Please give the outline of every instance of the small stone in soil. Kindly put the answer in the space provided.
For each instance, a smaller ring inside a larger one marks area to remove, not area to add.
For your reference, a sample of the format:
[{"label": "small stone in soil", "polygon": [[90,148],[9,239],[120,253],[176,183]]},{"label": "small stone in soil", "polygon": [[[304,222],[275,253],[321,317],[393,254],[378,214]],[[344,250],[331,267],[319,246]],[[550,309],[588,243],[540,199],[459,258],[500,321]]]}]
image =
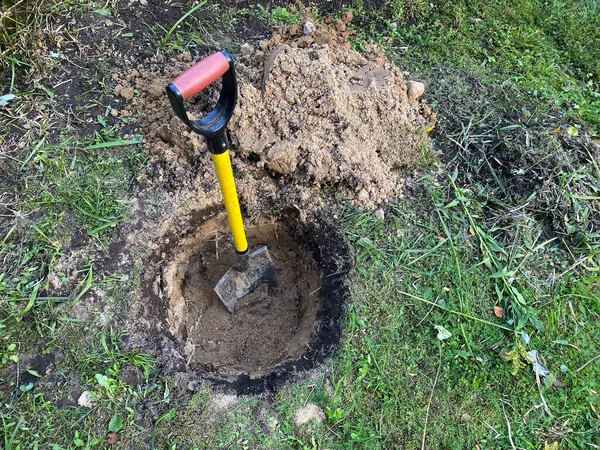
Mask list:
[{"label": "small stone in soil", "polygon": [[357,198],[359,202],[363,203],[367,201],[369,197],[369,196],[368,192],[364,189],[361,189],[358,194]]},{"label": "small stone in soil", "polygon": [[383,210],[384,209],[377,209],[374,213],[377,219],[381,221],[383,221],[385,218],[385,214]]},{"label": "small stone in soil", "polygon": [[81,407],[90,408],[91,408],[95,405],[96,401],[96,399],[93,394],[89,391],[84,391],[79,398],[77,402]]},{"label": "small stone in soil", "polygon": [[425,85],[423,83],[415,81],[408,81],[407,84],[407,95],[410,101],[414,101],[418,98],[423,94],[425,89]]},{"label": "small stone in soil", "polygon": [[304,24],[303,31],[304,35],[308,35],[314,32],[316,29],[315,25],[311,22],[307,22]]}]

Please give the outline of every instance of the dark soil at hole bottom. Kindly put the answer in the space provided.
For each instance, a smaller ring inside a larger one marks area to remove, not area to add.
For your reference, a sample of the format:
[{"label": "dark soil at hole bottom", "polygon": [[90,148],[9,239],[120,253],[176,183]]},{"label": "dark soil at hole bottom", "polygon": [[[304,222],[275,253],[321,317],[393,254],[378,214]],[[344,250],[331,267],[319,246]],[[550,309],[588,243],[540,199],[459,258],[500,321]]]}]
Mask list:
[{"label": "dark soil at hole bottom", "polygon": [[217,230],[227,230],[226,219],[222,216],[204,224],[195,246],[182,252],[176,263],[180,269],[175,271],[171,298],[172,324],[175,328],[175,336],[184,342],[189,364],[225,376],[246,374],[253,378],[261,377],[272,371],[275,366],[298,358],[304,353],[315,330],[317,312],[319,308],[319,276],[313,271],[311,255],[300,247],[281,225],[265,220],[260,220],[257,225],[246,230],[252,248],[267,245],[276,269],[276,277],[272,283],[264,283],[255,290],[238,301],[235,313],[230,314],[214,291],[215,285],[227,270],[236,263],[236,256],[230,236]]}]

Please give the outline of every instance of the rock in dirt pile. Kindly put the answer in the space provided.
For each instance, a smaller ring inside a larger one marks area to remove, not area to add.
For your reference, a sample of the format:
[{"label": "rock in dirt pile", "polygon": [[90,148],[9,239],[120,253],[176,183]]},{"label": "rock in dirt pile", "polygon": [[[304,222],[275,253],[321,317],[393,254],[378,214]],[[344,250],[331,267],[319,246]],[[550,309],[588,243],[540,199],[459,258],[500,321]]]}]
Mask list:
[{"label": "rock in dirt pile", "polygon": [[[435,116],[420,98],[424,90],[423,83],[405,80],[405,73],[386,61],[385,57],[376,47],[368,47],[365,56],[352,50],[347,40],[347,25],[352,17],[348,15],[343,19],[315,26],[309,21],[275,30],[272,38],[253,45],[242,44],[242,54],[236,57],[239,86],[238,106],[229,126],[233,143],[240,156],[235,163],[240,194],[251,211],[258,178],[265,197],[285,197],[286,202],[302,206],[314,201],[314,192],[328,185],[359,199],[366,206],[375,206],[403,194],[396,169],[417,167],[431,147],[427,132],[435,124]],[[131,70],[117,90],[128,93],[129,82],[141,92],[133,104],[141,110],[147,133],[147,148],[159,164],[150,164],[150,178],[165,181],[176,172],[189,178],[190,174],[211,184],[214,182],[208,159],[198,148],[204,149],[202,138],[191,133],[174,117],[164,91],[164,85],[193,62],[189,54],[170,59],[162,55],[150,60],[150,69]],[[215,89],[189,105],[190,114],[200,117],[209,109],[219,90]],[[264,171],[271,175],[266,183]]]}]

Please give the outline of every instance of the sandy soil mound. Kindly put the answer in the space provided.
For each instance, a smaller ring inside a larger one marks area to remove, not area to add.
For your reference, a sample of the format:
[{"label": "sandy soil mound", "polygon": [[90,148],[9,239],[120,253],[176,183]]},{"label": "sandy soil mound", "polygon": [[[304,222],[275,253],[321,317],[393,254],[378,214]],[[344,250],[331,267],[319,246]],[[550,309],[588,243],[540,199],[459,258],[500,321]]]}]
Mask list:
[{"label": "sandy soil mound", "polygon": [[[315,26],[309,21],[275,30],[272,39],[259,42],[255,47],[245,43],[236,61],[239,84],[239,102],[229,126],[234,147],[238,152],[238,160],[234,162],[240,193],[248,209],[260,211],[258,197],[283,200],[288,204],[306,206],[315,200],[314,191],[330,186],[360,200],[364,204],[371,207],[401,195],[402,189],[396,169],[416,167],[431,149],[427,131],[435,123],[435,116],[419,97],[425,91],[422,83],[404,80],[404,74],[398,68],[387,62],[384,55],[375,47],[368,47],[365,57],[352,49],[347,41],[347,23],[352,19],[349,15],[344,19]],[[163,88],[169,81],[192,63],[190,55],[180,55],[174,59],[160,54],[143,67],[126,72],[115,92],[127,99],[133,86],[140,94],[133,99],[133,107],[139,110],[146,129],[146,147],[154,159],[148,167],[148,179],[177,185],[183,183],[205,183],[207,189],[215,184],[209,158],[197,149],[204,149],[203,139],[187,130],[173,114]],[[200,117],[213,105],[219,90],[215,87],[187,104],[190,115]],[[133,111],[128,107],[119,114],[130,115]]]},{"label": "sandy soil mound", "polygon": [[334,185],[358,190],[365,189],[373,202],[378,203],[399,193],[398,177],[392,173],[395,168],[417,166],[430,143],[425,131],[433,125],[435,119],[428,107],[417,99],[424,91],[421,83],[404,81],[399,69],[386,62],[384,56],[373,50],[370,60],[351,49],[346,40],[333,40],[335,28],[324,25],[309,35],[303,35],[301,26],[288,27],[275,34],[271,40],[261,42],[257,50],[246,48],[248,54],[239,62],[256,69],[250,83],[241,84],[239,105],[230,126],[241,154],[260,157],[259,167],[265,166],[274,173],[288,176],[291,185]]}]

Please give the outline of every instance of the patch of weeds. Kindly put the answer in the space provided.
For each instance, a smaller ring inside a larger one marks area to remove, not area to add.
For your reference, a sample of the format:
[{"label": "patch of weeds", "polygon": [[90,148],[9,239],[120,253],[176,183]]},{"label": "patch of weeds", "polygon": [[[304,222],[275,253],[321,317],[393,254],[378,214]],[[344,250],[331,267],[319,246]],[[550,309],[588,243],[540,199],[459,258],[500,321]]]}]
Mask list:
[{"label": "patch of weeds", "polygon": [[279,6],[277,6],[269,10],[264,9],[262,5],[258,5],[259,10],[261,10],[262,14],[268,21],[272,25],[276,26],[280,26],[294,24],[300,21],[303,15],[293,7],[288,8]]},{"label": "patch of weeds", "polygon": [[[13,159],[5,166],[15,181],[12,187],[14,194],[7,205],[12,220],[1,223],[0,252],[0,338],[3,343],[0,353],[1,378],[7,389],[2,395],[6,407],[0,413],[10,423],[24,419],[23,425],[14,439],[16,448],[34,448],[40,442],[61,445],[71,442],[74,448],[103,441],[104,435],[92,438],[87,431],[96,425],[81,409],[67,412],[53,404],[32,382],[16,386],[11,374],[22,354],[29,354],[34,340],[41,346],[35,351],[45,355],[54,350],[80,321],[66,316],[68,306],[79,302],[95,281],[93,267],[84,255],[65,269],[56,264],[70,248],[89,243],[82,230],[103,245],[109,238],[111,228],[126,216],[128,204],[122,200],[130,190],[130,178],[145,160],[142,153],[131,149],[137,141],[124,141],[116,138],[111,130],[105,128],[90,141],[82,143],[75,138],[62,138],[58,143],[50,144],[44,139],[33,145],[27,157],[21,160]],[[113,358],[112,368],[125,363],[146,369],[149,362],[146,356],[130,353],[119,359],[114,351],[103,359]],[[56,419],[62,423],[81,423],[82,428],[55,427]],[[121,294],[112,282],[105,279],[105,287],[114,295]],[[111,418],[115,413],[115,406],[110,406]],[[43,421],[40,414],[49,419]]]},{"label": "patch of weeds", "polygon": [[[515,330],[520,330],[529,323],[539,331],[543,331],[543,325],[538,316],[537,312],[531,305],[531,298],[535,298],[539,293],[539,289],[531,288],[518,281],[521,277],[518,272],[520,268],[524,266],[528,259],[539,259],[535,255],[556,239],[550,239],[543,242],[539,242],[540,231],[533,229],[527,230],[525,235],[521,236],[517,233],[517,238],[522,238],[524,245],[513,245],[511,250],[507,251],[493,235],[501,231],[499,227],[488,228],[480,223],[482,205],[473,199],[468,189],[459,189],[455,183],[455,177],[450,179],[455,198],[443,207],[448,208],[460,206],[468,221],[470,234],[478,239],[481,261],[490,271],[498,302],[512,312],[512,316],[507,323],[511,326],[515,326]],[[518,231],[525,224],[516,222]],[[514,228],[515,222],[507,226]],[[531,232],[536,233],[536,236],[532,236]]]},{"label": "patch of weeds", "polygon": [[[0,411],[0,415],[4,420],[14,421],[18,419],[23,424],[14,438],[15,448],[88,448],[121,440],[120,435],[138,433],[133,418],[140,404],[157,388],[147,384],[154,362],[152,358],[136,351],[121,351],[118,344],[121,335],[112,329],[108,332],[102,331],[95,335],[89,348],[65,348],[66,358],[62,359],[57,375],[65,378],[65,389],[73,389],[74,381],[66,375],[73,373],[78,375],[80,389],[77,395],[87,396],[87,406],[61,407],[47,397],[60,397],[65,394],[55,389],[62,384],[57,382],[53,390],[33,388],[22,395],[10,399]],[[130,385],[132,376],[140,378]],[[57,427],[56,423],[72,425]]]},{"label": "patch of weeds", "polygon": [[149,378],[154,361],[150,356],[139,352],[135,350],[124,352],[119,348],[120,338],[127,333],[110,328],[109,332],[101,331],[89,342],[90,346],[84,354],[73,348],[63,350],[71,354],[73,367],[80,373],[83,383],[88,383],[94,379],[102,379],[97,383],[106,391],[106,395],[110,398],[115,398],[119,391],[128,387],[120,380],[120,371],[125,365],[130,365],[141,370],[145,379]]},{"label": "patch of weeds", "polygon": [[31,180],[36,179],[36,183],[30,182],[28,193],[28,208],[52,208],[69,212],[84,226],[88,235],[96,238],[101,243],[105,243],[111,229],[126,217],[128,205],[122,198],[127,194],[130,173],[128,167],[138,168],[140,164],[139,152],[120,151],[109,153],[112,148],[135,144],[140,141],[105,140],[106,137],[97,135],[92,145],[80,146],[71,139],[65,139],[55,145],[35,146],[21,169],[32,168]]},{"label": "patch of weeds", "polygon": [[598,266],[598,234],[600,223],[597,219],[600,208],[600,199],[597,186],[600,175],[597,161],[600,148],[588,137],[572,136],[561,131],[558,126],[551,130],[541,130],[516,123],[508,124],[501,118],[491,118],[491,113],[482,117],[476,116],[461,124],[461,131],[446,136],[455,147],[456,153],[451,162],[456,168],[459,181],[470,189],[472,194],[479,202],[489,204],[489,211],[497,211],[495,218],[505,222],[506,216],[501,212],[517,207],[525,209],[527,213],[543,224],[546,236],[556,238],[562,245],[573,264],[581,264],[594,272]]},{"label": "patch of weeds", "polygon": [[172,35],[170,39],[165,45],[166,48],[182,52],[189,51],[190,49],[200,47],[200,48],[208,46],[210,42],[210,36],[196,29],[195,32],[177,32]]},{"label": "patch of weeds", "polygon": [[[579,448],[593,442],[599,429],[587,397],[599,369],[585,364],[596,355],[591,338],[598,330],[598,285],[580,281],[577,272],[559,273],[564,255],[555,241],[545,242],[533,218],[512,216],[510,228],[494,231],[488,224],[490,205],[474,205],[470,197],[458,198],[466,192],[449,187],[440,187],[425,179],[423,194],[400,205],[391,206],[384,222],[377,220],[372,212],[346,208],[339,214],[353,249],[357,272],[340,357],[331,380],[330,393],[321,400],[330,422],[327,440],[341,446],[349,442],[360,448],[419,447],[423,444],[427,448],[477,446],[489,448],[522,447],[538,447],[556,440],[562,448]],[[528,360],[514,376],[512,366],[499,356],[521,345],[527,350],[537,349],[550,375],[537,381]],[[515,302],[508,286],[520,290],[544,331],[510,313]],[[436,339],[440,328],[449,332],[442,343]],[[496,309],[501,299],[509,306]]]},{"label": "patch of weeds", "polygon": [[[154,34],[163,36],[159,42],[159,46],[182,52],[197,48],[206,51],[206,47],[215,48],[217,42],[224,39],[228,41],[233,37],[242,34],[240,27],[246,34],[248,26],[253,32],[255,27],[262,31],[267,29],[268,20],[258,7],[241,8],[237,9],[225,8],[221,5],[208,2],[201,2],[196,5],[197,9],[185,17],[183,21],[177,23],[169,29],[157,23],[149,25],[151,29],[155,30]],[[228,47],[235,47],[235,43],[229,43]]]}]

